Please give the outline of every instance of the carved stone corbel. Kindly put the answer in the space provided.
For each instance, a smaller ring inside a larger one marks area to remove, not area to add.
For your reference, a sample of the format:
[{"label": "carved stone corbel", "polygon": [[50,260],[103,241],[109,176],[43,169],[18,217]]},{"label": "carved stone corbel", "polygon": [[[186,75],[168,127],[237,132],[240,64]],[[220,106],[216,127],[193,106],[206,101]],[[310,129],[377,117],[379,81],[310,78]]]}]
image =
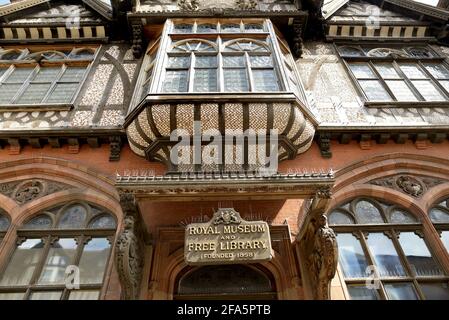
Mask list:
[{"label": "carved stone corbel", "polygon": [[335,275],[338,261],[338,251],[335,233],[328,225],[325,213],[328,204],[331,197],[330,186],[326,186],[319,190],[311,201],[309,200],[304,221],[297,239],[300,249],[300,254],[302,261],[302,269],[303,273],[307,273],[308,277],[303,274],[301,278],[308,278],[308,286],[314,300],[328,300],[330,297],[330,283]]},{"label": "carved stone corbel", "polygon": [[133,24],[132,27],[132,49],[134,57],[138,59],[142,56],[143,50],[143,26],[139,24]]},{"label": "carved stone corbel", "polygon": [[302,36],[303,30],[302,22],[298,19],[295,19],[294,18],[292,27],[293,27],[292,51],[293,54],[296,59],[302,58],[301,57],[303,53],[303,40]]},{"label": "carved stone corbel", "polygon": [[144,263],[144,232],[136,201],[134,195],[126,193],[120,195],[120,202],[124,215],[124,228],[117,240],[115,258],[119,277],[122,289],[121,300],[134,300],[139,298],[140,290],[140,286],[142,279],[142,274]]},{"label": "carved stone corbel", "polygon": [[331,137],[330,133],[320,133],[318,137],[318,141],[321,154],[323,158],[330,158],[332,157],[331,144]]}]

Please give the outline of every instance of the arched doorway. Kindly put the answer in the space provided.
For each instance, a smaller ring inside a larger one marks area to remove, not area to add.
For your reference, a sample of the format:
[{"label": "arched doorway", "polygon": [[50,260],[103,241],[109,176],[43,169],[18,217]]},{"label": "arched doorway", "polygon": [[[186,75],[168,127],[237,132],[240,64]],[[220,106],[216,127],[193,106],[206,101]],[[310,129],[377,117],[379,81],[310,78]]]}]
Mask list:
[{"label": "arched doorway", "polygon": [[275,284],[268,270],[258,265],[216,265],[212,266],[206,266],[187,269],[178,276],[175,286],[174,300],[195,299],[209,299],[213,300],[218,299],[255,300],[255,299],[268,300],[272,300],[277,299]]}]

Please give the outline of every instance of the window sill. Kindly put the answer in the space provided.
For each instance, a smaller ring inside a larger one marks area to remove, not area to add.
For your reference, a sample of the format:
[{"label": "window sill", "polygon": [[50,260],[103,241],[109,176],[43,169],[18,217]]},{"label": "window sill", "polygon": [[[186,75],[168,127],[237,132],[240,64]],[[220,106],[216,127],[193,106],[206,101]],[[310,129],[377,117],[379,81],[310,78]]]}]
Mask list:
[{"label": "window sill", "polygon": [[382,101],[378,102],[374,101],[365,101],[364,106],[368,108],[418,108],[445,107],[449,107],[449,101],[418,101],[400,102],[396,101],[388,102]]},{"label": "window sill", "polygon": [[0,111],[5,112],[28,111],[26,112],[33,111],[69,111],[75,106],[71,103],[67,104],[0,104]]}]

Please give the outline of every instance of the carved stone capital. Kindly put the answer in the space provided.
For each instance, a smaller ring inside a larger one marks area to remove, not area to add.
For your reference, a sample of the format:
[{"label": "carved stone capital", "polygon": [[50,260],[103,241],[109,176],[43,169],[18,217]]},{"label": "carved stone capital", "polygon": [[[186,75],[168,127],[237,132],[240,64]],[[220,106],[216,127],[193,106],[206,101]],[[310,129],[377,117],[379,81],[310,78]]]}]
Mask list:
[{"label": "carved stone capital", "polygon": [[122,288],[122,299],[127,300],[139,299],[140,290],[140,286],[142,278],[142,272],[144,264],[144,235],[143,228],[135,199],[133,195],[127,194],[120,194],[120,202],[124,215],[124,228],[117,240],[116,245],[117,248],[115,258],[120,281]]}]

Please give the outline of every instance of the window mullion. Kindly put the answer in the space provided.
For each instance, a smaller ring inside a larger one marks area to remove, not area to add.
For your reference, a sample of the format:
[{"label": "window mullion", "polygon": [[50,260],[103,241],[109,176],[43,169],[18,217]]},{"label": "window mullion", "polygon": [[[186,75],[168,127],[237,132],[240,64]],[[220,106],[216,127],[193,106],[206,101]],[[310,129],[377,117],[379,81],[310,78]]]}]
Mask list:
[{"label": "window mullion", "polygon": [[445,96],[446,100],[448,100],[449,94],[449,92],[440,84],[439,80],[434,77],[427,69],[422,63],[421,61],[418,61],[418,65],[420,66],[421,71],[423,71],[430,80],[437,86],[441,93]]},{"label": "window mullion", "polygon": [[397,73],[399,74],[409,87],[412,91],[415,96],[416,97],[421,101],[426,101],[419,91],[413,84],[411,81],[405,74],[399,66],[396,61],[393,61],[392,64]]},{"label": "window mullion", "polygon": [[249,92],[254,92],[255,88],[254,81],[252,73],[251,63],[250,61],[249,54],[248,52],[244,52],[246,67],[246,72],[248,77],[249,87]]},{"label": "window mullion", "polygon": [[372,61],[369,61],[368,64],[376,76],[379,81],[380,81],[382,86],[383,86],[390,96],[394,101],[399,101],[390,89],[388,85],[381,75],[377,70],[375,66]]},{"label": "window mullion", "polygon": [[23,83],[22,85],[16,94],[13,98],[10,103],[13,104],[22,96],[25,91],[29,86],[31,82],[35,77],[40,70],[41,67],[39,66],[35,66],[33,70]]},{"label": "window mullion", "polygon": [[51,246],[54,241],[57,241],[58,238],[50,235],[46,236],[43,240],[45,244],[40,257],[29,283],[29,287],[26,294],[25,299],[28,300],[31,294],[31,290],[30,289],[35,286],[41,274],[49,253]]},{"label": "window mullion", "polygon": [[[67,69],[67,66],[64,64],[63,63],[61,67],[60,65],[60,70],[57,76],[53,79],[49,88],[42,101],[42,103],[46,102],[56,86],[62,77],[64,73]],[[78,85],[79,86],[79,82],[76,82]],[[69,82],[72,83],[76,83],[74,82]]]},{"label": "window mullion", "polygon": [[193,92],[194,86],[194,81],[196,62],[196,56],[194,52],[191,52],[190,55],[190,64],[188,78],[187,92]]}]

